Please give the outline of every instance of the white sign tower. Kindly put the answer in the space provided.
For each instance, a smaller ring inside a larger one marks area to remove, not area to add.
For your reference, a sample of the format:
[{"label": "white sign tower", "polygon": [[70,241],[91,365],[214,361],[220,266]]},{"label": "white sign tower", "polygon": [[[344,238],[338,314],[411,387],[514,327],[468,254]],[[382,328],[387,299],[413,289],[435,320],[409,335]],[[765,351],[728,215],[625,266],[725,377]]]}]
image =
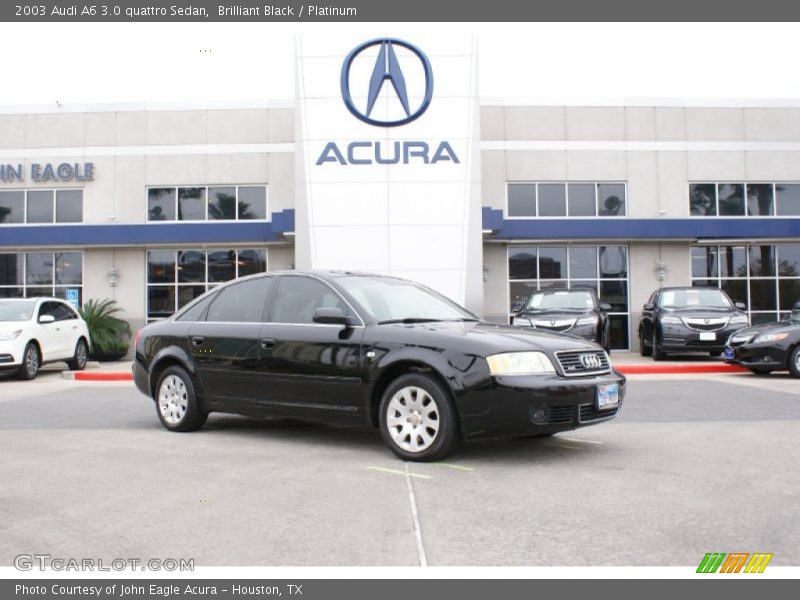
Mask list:
[{"label": "white sign tower", "polygon": [[297,39],[296,264],[298,268],[349,269],[392,274],[420,281],[473,310],[482,313],[482,240],[480,187],[479,107],[477,93],[477,60],[475,39],[447,35],[429,39],[411,34],[402,38],[319,40],[310,35]]}]

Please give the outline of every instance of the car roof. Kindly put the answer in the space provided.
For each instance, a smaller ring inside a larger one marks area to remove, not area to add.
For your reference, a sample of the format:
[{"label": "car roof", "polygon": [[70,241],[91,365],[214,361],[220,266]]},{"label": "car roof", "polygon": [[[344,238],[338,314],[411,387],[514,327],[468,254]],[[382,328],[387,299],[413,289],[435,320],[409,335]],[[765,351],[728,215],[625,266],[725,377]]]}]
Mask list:
[{"label": "car roof", "polygon": [[37,297],[13,298],[0,298],[0,301],[20,302],[41,301],[55,301],[63,303],[67,303],[64,299],[55,297],[35,296]]}]

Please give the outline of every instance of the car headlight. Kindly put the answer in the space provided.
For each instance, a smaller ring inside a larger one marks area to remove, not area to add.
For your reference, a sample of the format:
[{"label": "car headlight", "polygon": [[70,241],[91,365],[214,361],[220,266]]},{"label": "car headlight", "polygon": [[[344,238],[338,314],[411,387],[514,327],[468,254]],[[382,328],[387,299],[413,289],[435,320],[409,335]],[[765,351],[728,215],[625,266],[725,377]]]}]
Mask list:
[{"label": "car headlight", "polygon": [[11,341],[17,338],[21,334],[22,330],[18,330],[13,332],[4,332],[0,333],[0,341]]},{"label": "car headlight", "polygon": [[587,317],[582,317],[576,322],[576,326],[595,325],[597,324],[597,318],[594,316]]},{"label": "car headlight", "polygon": [[517,326],[532,327],[533,325],[529,319],[521,317],[512,317],[511,325]]},{"label": "car headlight", "polygon": [[662,316],[661,319],[661,323],[664,324],[682,324],[682,320],[678,317],[672,316]]},{"label": "car headlight", "polygon": [[525,375],[554,373],[555,369],[551,361],[544,353],[536,351],[530,352],[516,352],[491,355],[486,358],[492,376],[513,375]]},{"label": "car headlight", "polygon": [[745,324],[749,325],[749,318],[745,315],[739,315],[732,317],[730,320],[730,324]]},{"label": "car headlight", "polygon": [[789,333],[774,333],[772,334],[767,334],[759,335],[754,341],[754,343],[767,343],[780,341],[788,337]]}]

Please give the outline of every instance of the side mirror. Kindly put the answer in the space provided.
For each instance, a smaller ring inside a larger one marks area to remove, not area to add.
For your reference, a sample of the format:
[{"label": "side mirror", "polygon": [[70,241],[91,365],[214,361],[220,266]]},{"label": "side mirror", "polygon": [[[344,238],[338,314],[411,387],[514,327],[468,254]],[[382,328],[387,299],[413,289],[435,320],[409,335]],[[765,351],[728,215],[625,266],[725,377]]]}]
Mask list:
[{"label": "side mirror", "polygon": [[648,311],[652,310],[654,309],[654,305],[652,303],[648,303],[643,306],[643,310]]},{"label": "side mirror", "polygon": [[738,301],[734,303],[735,307],[741,310],[746,310],[747,307],[745,303],[740,301]]},{"label": "side mirror", "polygon": [[601,303],[600,306],[601,310],[608,312],[612,310],[612,306],[608,303]]},{"label": "side mirror", "polygon": [[350,325],[350,320],[339,307],[322,307],[315,310],[313,320],[315,323],[326,324],[341,325],[346,327]]},{"label": "side mirror", "polygon": [[46,324],[55,322],[55,317],[52,315],[41,315],[37,321],[41,324]]}]

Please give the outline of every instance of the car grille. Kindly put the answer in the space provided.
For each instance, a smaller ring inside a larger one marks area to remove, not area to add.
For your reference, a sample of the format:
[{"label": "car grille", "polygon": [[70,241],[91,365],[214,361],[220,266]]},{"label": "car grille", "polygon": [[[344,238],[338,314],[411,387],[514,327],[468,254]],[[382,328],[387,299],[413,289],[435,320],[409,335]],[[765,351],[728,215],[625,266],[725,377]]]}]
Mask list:
[{"label": "car grille", "polygon": [[582,404],[579,408],[579,421],[583,423],[595,421],[612,417],[616,415],[621,404],[614,408],[600,411],[596,409],[595,405],[593,404]]},{"label": "car grille", "polygon": [[566,376],[581,376],[608,373],[611,370],[608,356],[603,350],[591,351],[575,350],[577,351],[562,351],[556,352],[556,357],[563,373]]},{"label": "car grille", "polygon": [[573,422],[573,406],[559,406],[550,408],[550,415],[547,424],[565,424]]},{"label": "car grille", "polygon": [[550,320],[544,319],[534,320],[532,322],[535,328],[558,332],[565,332],[571,329],[577,320],[574,319]]},{"label": "car grille", "polygon": [[724,329],[727,325],[729,320],[727,317],[721,318],[688,318],[683,318],[684,324],[690,329],[707,332],[710,331],[718,331]]}]

